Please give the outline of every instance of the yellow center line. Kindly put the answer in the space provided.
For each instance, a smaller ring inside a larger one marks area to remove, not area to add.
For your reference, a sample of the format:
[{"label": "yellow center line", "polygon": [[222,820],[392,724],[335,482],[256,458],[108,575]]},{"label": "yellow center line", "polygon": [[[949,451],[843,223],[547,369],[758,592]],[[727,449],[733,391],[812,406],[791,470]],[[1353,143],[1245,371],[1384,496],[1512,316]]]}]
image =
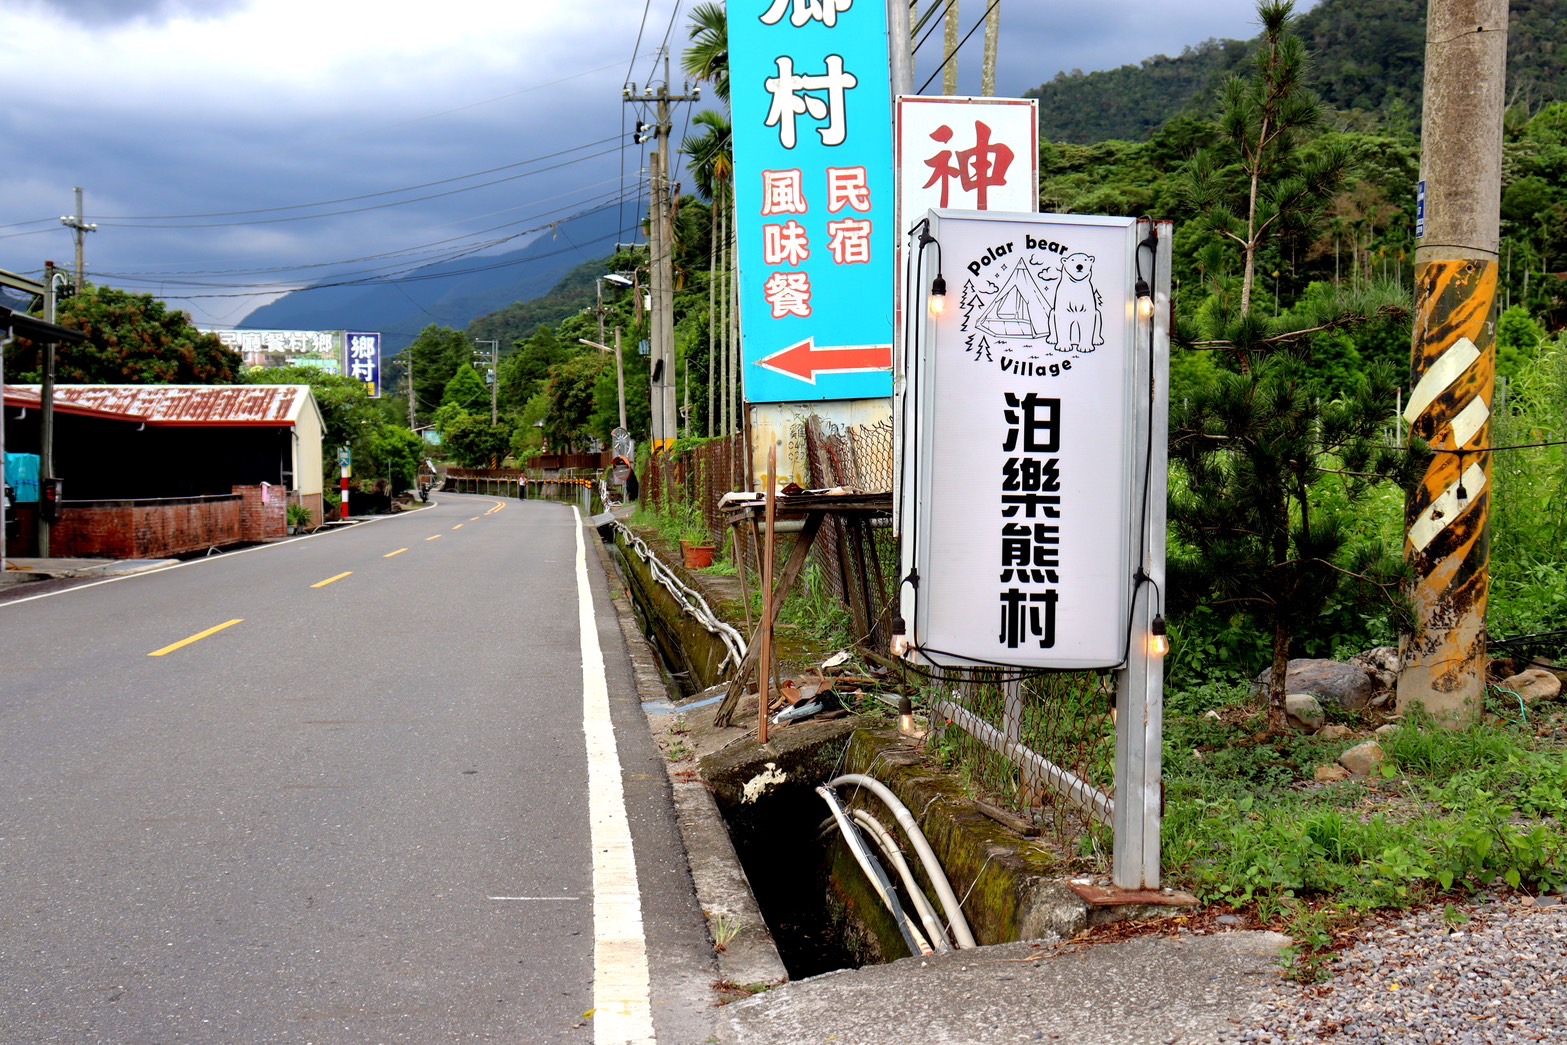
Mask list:
[{"label": "yellow center line", "polygon": [[439,539],[444,535],[441,534],[437,534],[426,538],[426,541],[430,541],[434,540]]},{"label": "yellow center line", "polygon": [[383,556],[383,558],[390,558],[403,553],[408,550],[405,546]]},{"label": "yellow center line", "polygon": [[483,514],[488,515],[504,510],[507,505],[503,502],[498,502],[490,509]]},{"label": "yellow center line", "polygon": [[148,656],[161,657],[194,643],[242,622],[243,618],[230,620],[217,626],[208,629],[148,654]]},{"label": "yellow center line", "polygon": [[467,521],[477,521],[482,517],[472,517]]},{"label": "yellow center line", "polygon": [[458,530],[464,527],[463,523],[458,523],[451,528],[454,530]]},{"label": "yellow center line", "polygon": [[346,571],[344,572],[311,585],[312,588],[322,588],[351,575],[353,571]]}]

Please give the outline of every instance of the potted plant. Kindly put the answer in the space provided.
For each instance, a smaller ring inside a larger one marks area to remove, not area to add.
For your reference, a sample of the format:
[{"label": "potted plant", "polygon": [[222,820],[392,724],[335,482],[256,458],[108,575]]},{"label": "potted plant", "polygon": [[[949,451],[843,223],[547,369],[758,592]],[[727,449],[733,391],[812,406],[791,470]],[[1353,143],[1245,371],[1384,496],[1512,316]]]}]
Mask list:
[{"label": "potted plant", "polygon": [[289,533],[294,534],[308,529],[312,522],[311,512],[306,506],[300,503],[289,503],[286,508],[286,515]]}]

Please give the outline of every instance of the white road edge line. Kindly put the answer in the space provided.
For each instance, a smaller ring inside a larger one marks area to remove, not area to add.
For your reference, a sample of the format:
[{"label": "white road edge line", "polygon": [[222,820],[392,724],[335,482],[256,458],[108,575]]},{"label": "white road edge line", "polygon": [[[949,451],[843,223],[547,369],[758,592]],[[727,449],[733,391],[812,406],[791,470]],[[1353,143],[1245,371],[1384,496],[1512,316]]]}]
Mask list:
[{"label": "white road edge line", "polygon": [[586,549],[580,510],[573,506],[576,540],[576,564],[582,656],[585,741],[587,750],[590,833],[593,861],[594,979],[594,1040],[597,1045],[625,1045],[656,1042],[651,1016],[650,981],[633,847],[623,795],[618,751],[611,718],[607,680],[586,568]]}]

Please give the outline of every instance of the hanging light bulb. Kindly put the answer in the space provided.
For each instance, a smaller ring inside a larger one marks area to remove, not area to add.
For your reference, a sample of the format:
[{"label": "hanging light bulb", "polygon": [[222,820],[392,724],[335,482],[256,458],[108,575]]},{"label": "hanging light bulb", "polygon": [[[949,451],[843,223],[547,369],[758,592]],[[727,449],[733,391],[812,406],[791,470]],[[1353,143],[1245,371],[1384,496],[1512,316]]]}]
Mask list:
[{"label": "hanging light bulb", "polygon": [[909,649],[909,645],[905,630],[905,623],[901,616],[893,619],[892,635],[889,641],[889,651],[893,656],[901,658],[906,655]]},{"label": "hanging light bulb", "polygon": [[928,300],[928,310],[932,316],[939,316],[944,312],[946,301],[947,286],[943,276],[939,274],[934,279],[931,286],[930,296]]},{"label": "hanging light bulb", "polygon": [[1149,285],[1146,280],[1138,279],[1135,285],[1134,292],[1136,297],[1138,314],[1143,320],[1151,319],[1154,313],[1154,304]]},{"label": "hanging light bulb", "polygon": [[1150,656],[1162,658],[1169,653],[1170,645],[1165,621],[1162,615],[1156,615],[1151,622],[1147,643],[1147,651]]}]

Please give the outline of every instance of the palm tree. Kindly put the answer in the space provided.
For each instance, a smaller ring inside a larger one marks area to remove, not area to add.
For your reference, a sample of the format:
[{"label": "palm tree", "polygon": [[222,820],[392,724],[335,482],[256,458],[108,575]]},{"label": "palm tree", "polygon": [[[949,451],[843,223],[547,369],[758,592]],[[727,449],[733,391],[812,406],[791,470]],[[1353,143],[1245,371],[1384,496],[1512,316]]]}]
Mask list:
[{"label": "palm tree", "polygon": [[711,110],[705,110],[693,116],[692,121],[704,133],[688,135],[681,143],[681,150],[689,159],[688,168],[691,172],[699,193],[706,199],[715,199],[715,193],[733,179],[732,129],[730,120],[724,114]]},{"label": "palm tree", "polygon": [[729,59],[727,33],[727,12],[723,3],[705,2],[693,7],[688,37],[693,43],[682,56],[682,67],[685,72],[712,85],[715,95],[727,105],[730,98]]}]

